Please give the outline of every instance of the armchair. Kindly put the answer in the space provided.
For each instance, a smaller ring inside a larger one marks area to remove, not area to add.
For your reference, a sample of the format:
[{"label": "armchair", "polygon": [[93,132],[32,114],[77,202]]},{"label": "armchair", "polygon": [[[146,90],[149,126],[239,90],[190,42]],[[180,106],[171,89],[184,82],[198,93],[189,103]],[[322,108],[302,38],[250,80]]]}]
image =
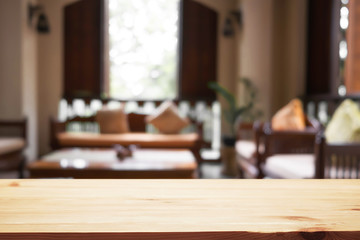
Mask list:
[{"label": "armchair", "polygon": [[263,128],[262,132],[259,136],[264,145],[264,151],[260,156],[258,168],[260,173],[259,177],[282,178],[315,178],[315,161],[314,150],[316,134],[320,131],[321,127],[319,121],[306,119],[306,129],[303,131],[275,131],[271,129],[270,123],[266,123]]}]

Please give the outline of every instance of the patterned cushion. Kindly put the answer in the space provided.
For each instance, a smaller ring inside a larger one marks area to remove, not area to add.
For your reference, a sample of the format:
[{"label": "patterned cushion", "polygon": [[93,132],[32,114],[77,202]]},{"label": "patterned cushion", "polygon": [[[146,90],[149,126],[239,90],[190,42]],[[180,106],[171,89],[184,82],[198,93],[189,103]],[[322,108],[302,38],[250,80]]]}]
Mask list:
[{"label": "patterned cushion", "polygon": [[334,113],[332,118],[328,125],[327,125],[325,133],[326,139],[328,143],[343,143],[356,142],[360,142],[360,111],[358,105],[354,102],[348,99],[344,100]]},{"label": "patterned cushion", "polygon": [[294,99],[288,104],[279,110],[274,116],[271,122],[273,131],[274,130],[304,130],[305,128],[305,113],[304,115],[302,104],[300,100],[296,99]]},{"label": "patterned cushion", "polygon": [[121,105],[121,107],[117,109],[110,109],[104,108],[98,111],[96,115],[96,120],[98,123],[100,128],[100,132],[106,134],[125,133],[129,132],[129,129],[127,116],[125,112],[124,113],[123,105]]},{"label": "patterned cushion", "polygon": [[146,119],[147,123],[151,124],[158,129],[160,133],[169,134],[175,134],[180,132],[184,127],[188,126],[190,122],[188,118],[185,118],[181,117],[179,113],[177,108],[173,102],[168,101],[163,103],[156,109],[154,114],[147,117]]}]

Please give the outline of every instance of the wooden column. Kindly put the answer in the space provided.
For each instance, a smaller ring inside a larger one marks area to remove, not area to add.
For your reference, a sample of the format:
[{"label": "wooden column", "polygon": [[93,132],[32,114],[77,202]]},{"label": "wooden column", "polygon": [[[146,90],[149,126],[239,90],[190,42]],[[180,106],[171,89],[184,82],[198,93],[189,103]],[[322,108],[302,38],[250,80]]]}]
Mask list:
[{"label": "wooden column", "polygon": [[360,1],[354,0],[349,0],[349,26],[346,32],[347,36],[346,37],[348,49],[348,55],[345,62],[345,85],[347,89],[347,93],[351,94],[360,93]]},{"label": "wooden column", "polygon": [[340,1],[336,0],[310,0],[308,3],[308,51],[307,70],[306,93],[308,95],[325,94],[335,94],[337,87],[339,84],[339,37],[340,5]]}]

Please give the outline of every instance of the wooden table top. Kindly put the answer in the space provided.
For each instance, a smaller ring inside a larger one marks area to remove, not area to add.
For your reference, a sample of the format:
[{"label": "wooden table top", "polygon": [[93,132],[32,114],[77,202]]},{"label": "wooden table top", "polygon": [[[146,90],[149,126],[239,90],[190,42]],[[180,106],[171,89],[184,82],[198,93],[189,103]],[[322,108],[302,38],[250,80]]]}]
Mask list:
[{"label": "wooden table top", "polygon": [[75,178],[193,178],[197,165],[195,158],[190,150],[182,149],[139,149],[135,151],[131,157],[127,157],[121,161],[117,158],[115,149],[61,149],[44,156],[38,161],[29,163],[27,167],[32,178],[74,177]]},{"label": "wooden table top", "polygon": [[84,239],[144,239],[297,239],[360,239],[360,180],[0,180],[0,239],[70,239],[84,237]]}]

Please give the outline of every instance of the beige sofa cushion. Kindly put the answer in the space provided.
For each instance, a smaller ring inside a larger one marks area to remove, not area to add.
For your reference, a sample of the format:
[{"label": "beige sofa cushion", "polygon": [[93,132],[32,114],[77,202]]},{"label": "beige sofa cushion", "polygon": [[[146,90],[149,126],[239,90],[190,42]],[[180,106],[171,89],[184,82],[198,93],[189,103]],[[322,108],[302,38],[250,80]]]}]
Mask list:
[{"label": "beige sofa cushion", "polygon": [[58,142],[61,147],[71,147],[75,146],[80,147],[111,147],[116,144],[127,146],[132,144],[136,144],[141,147],[148,148],[190,148],[195,147],[200,139],[198,133],[180,134],[161,134],[139,133],[110,134],[82,133],[72,133],[64,132],[57,135]]},{"label": "beige sofa cushion", "polygon": [[96,115],[96,120],[98,123],[100,128],[100,132],[106,134],[125,133],[129,132],[128,118],[127,117],[126,113],[124,112],[123,105],[118,109],[112,109],[104,108],[98,111]]},{"label": "beige sofa cushion", "polygon": [[24,139],[20,138],[0,138],[0,155],[2,155],[11,153],[22,150],[25,146],[25,142]]},{"label": "beige sofa cushion", "polygon": [[297,179],[314,178],[315,174],[315,156],[312,154],[278,154],[267,158],[265,164],[261,167],[266,176],[274,178]]},{"label": "beige sofa cushion", "polygon": [[306,126],[305,119],[305,113],[304,115],[302,103],[299,99],[294,99],[289,103],[278,111],[273,117],[271,123],[273,131],[274,130],[304,130]]},{"label": "beige sofa cushion", "polygon": [[149,123],[156,127],[159,131],[160,132],[166,134],[175,134],[180,132],[184,127],[188,126],[190,122],[188,118],[184,118],[180,116],[177,108],[173,102],[168,101],[161,104],[156,110],[154,114],[147,117],[146,119],[147,123]]}]

